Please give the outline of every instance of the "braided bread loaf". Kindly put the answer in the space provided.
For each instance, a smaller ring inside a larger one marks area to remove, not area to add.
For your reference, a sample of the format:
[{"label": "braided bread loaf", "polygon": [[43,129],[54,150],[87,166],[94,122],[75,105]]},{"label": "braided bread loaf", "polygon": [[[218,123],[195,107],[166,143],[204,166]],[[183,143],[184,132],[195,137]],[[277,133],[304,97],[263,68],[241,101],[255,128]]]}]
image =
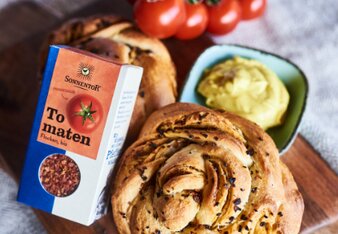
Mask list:
[{"label": "braided bread loaf", "polygon": [[270,233],[283,233],[292,234],[299,232],[303,210],[303,201],[291,174],[285,165],[280,161],[277,148],[271,138],[257,125],[233,114],[211,110],[194,104],[175,103],[158,110],[149,117],[142,130],[139,138],[123,155],[119,163],[113,188],[112,205],[114,220],[120,233]]},{"label": "braided bread loaf", "polygon": [[43,47],[41,59],[41,69],[43,69],[48,50],[48,45],[53,44],[63,44],[68,45],[82,49],[116,61],[120,63],[127,63],[143,67],[144,71],[142,80],[131,121],[127,139],[131,141],[136,138],[146,118],[154,111],[165,105],[175,102],[177,94],[176,87],[176,73],[174,65],[166,48],[161,41],[155,38],[148,37],[133,26],[133,24],[116,16],[107,15],[105,16],[96,16],[80,19],[74,19],[66,23],[50,34]]}]

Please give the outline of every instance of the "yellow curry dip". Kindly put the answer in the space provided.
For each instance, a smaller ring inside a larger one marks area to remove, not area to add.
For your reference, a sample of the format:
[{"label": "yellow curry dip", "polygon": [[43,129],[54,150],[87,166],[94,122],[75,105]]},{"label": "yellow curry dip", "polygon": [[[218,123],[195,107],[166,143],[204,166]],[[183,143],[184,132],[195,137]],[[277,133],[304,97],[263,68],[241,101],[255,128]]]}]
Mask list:
[{"label": "yellow curry dip", "polygon": [[285,86],[273,71],[258,61],[239,57],[235,57],[218,64],[211,68],[206,70],[201,82],[198,87],[198,92],[205,97],[207,106],[214,108],[221,109],[235,113],[260,125],[265,130],[271,127],[276,126],[281,124],[289,102],[289,95]]}]

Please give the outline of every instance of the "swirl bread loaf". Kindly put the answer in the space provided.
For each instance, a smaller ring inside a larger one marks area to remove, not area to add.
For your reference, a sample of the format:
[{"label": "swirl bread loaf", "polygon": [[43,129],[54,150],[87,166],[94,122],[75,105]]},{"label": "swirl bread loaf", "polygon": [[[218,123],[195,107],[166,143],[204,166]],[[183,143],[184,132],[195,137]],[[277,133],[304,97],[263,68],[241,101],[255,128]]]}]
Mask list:
[{"label": "swirl bread loaf", "polygon": [[175,102],[177,94],[176,87],[176,73],[175,68],[166,47],[157,39],[146,36],[137,29],[129,22],[115,16],[108,16],[98,16],[82,19],[76,19],[66,23],[57,30],[50,34],[43,47],[41,59],[42,63],[47,56],[48,49],[48,45],[53,44],[63,44],[68,45],[92,52],[101,56],[112,59],[120,63],[127,63],[143,67],[144,71],[142,80],[132,117],[128,134],[129,141],[136,138],[146,118],[154,111],[165,105]]},{"label": "swirl bread loaf", "polygon": [[271,138],[257,125],[233,114],[211,110],[194,104],[176,103],[165,107],[153,113],[146,122],[142,130],[139,138],[121,157],[114,182],[112,200],[113,217],[119,233],[269,233],[280,233],[293,234],[299,232],[304,205],[301,195],[288,168],[280,161],[276,147]]}]

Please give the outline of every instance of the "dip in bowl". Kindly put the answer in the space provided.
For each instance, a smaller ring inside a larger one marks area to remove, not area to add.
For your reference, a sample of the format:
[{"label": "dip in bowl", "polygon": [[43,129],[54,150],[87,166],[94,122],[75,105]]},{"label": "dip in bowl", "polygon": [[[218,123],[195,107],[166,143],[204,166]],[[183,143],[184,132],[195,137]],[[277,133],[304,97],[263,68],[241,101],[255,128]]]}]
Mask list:
[{"label": "dip in bowl", "polygon": [[297,134],[302,118],[305,109],[308,90],[308,83],[305,75],[299,67],[290,61],[277,55],[260,50],[252,48],[236,45],[215,45],[205,50],[196,61],[191,70],[181,91],[179,99],[180,102],[186,102],[195,103],[206,106],[206,98],[198,93],[198,87],[203,78],[206,69],[210,69],[215,65],[227,60],[232,59],[237,56],[249,59],[253,59],[263,64],[274,72],[283,83],[288,91],[290,98],[287,110],[284,114],[283,121],[281,125],[267,129],[267,132],[273,139],[280,153],[283,154],[292,144]]}]

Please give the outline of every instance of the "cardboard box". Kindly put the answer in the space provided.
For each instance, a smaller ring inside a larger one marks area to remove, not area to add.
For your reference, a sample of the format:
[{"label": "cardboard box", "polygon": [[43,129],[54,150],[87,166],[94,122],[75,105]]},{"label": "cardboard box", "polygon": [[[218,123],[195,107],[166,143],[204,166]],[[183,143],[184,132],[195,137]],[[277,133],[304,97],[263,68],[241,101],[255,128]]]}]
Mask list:
[{"label": "cardboard box", "polygon": [[89,225],[104,214],[109,200],[107,196],[107,179],[119,155],[125,139],[138,91],[142,75],[142,68],[130,65],[117,64],[92,54],[69,47],[57,46],[51,46],[49,53],[37,107],[18,195],[18,201],[53,214],[72,220],[85,225]]}]

